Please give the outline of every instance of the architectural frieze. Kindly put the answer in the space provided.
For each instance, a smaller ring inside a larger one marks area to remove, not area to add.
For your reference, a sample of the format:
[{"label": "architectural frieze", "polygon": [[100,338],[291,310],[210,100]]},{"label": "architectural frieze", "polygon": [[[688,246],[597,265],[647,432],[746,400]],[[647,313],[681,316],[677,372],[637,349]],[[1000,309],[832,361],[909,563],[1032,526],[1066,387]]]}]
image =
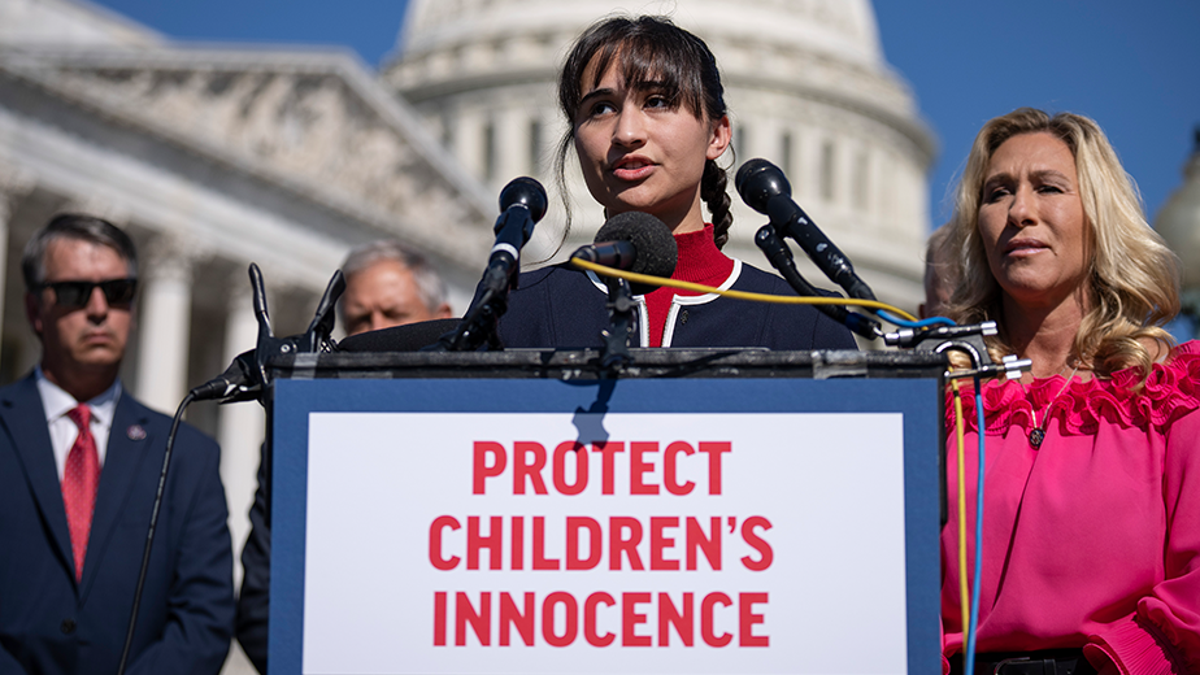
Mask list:
[{"label": "architectural frieze", "polygon": [[381,236],[402,236],[452,259],[468,256],[472,261],[480,259],[490,243],[490,222],[494,217],[493,200],[420,129],[415,114],[383,91],[355,60],[340,54],[302,55],[291,61],[277,53],[256,63],[253,54],[234,55],[172,50],[114,50],[107,53],[0,50],[0,67],[61,97],[91,108],[102,115],[133,126],[294,191],[300,198],[317,202],[359,220],[377,223]]}]

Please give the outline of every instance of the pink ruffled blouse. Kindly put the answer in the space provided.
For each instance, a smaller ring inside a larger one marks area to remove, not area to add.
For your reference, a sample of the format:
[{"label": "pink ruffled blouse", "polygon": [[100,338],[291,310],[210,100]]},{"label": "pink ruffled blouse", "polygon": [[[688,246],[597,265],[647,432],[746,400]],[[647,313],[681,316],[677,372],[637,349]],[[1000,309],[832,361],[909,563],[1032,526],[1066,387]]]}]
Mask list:
[{"label": "pink ruffled blouse", "polygon": [[[1057,375],[1025,387],[1016,382],[987,382],[983,389],[986,430],[986,456],[983,566],[977,651],[982,653],[1083,647],[1091,662],[1103,665],[1105,654],[1130,674],[1200,673],[1200,411],[1200,341],[1179,346],[1168,363],[1155,365],[1143,391],[1132,393],[1139,378],[1136,370],[1119,371],[1111,380],[1071,381]],[[963,650],[958,570],[957,465],[953,398],[947,396],[947,419],[950,519],[942,534],[942,572],[943,653],[948,656]],[[968,382],[962,397],[967,432],[965,454],[967,510],[968,580],[973,578],[977,453],[976,417],[973,390]],[[1046,434],[1039,449],[1028,440],[1035,418]]]}]

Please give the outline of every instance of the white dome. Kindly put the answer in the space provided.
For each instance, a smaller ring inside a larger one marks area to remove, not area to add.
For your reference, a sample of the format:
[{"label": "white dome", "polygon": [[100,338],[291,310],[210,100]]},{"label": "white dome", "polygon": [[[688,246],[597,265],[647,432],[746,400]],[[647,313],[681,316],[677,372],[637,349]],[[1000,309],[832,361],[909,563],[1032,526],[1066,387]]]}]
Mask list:
[{"label": "white dome", "polygon": [[429,97],[522,81],[553,79],[566,47],[587,25],[612,14],[664,14],[705,39],[716,54],[727,85],[746,80],[778,87],[815,89],[872,105],[882,111],[915,112],[910,96],[884,62],[873,8],[868,0],[779,0],[737,4],[726,0],[657,0],[623,5],[604,0],[523,0],[411,0],[398,46],[401,59],[387,70],[388,81],[417,103]]},{"label": "white dome", "polygon": [[881,55],[873,9],[867,0],[770,0],[752,3],[736,3],[726,0],[654,1],[622,4],[601,0],[578,0],[568,3],[557,0],[412,0],[399,46],[410,56],[460,44],[485,41],[515,33],[536,34],[567,32],[573,35],[600,17],[618,13],[667,15],[686,28],[714,37],[751,41],[776,46],[790,46],[868,65],[880,63]]},{"label": "white dome", "polygon": [[[921,299],[922,245],[930,227],[926,175],[935,145],[907,86],[883,58],[873,7],[868,0],[760,0],[752,4],[721,0],[656,0],[620,4],[607,0],[410,0],[397,59],[384,70],[385,81],[420,111],[434,134],[493,190],[522,173],[550,181],[549,159],[565,125],[558,112],[555,85],[559,68],[575,38],[594,21],[616,14],[662,14],[704,39],[717,57],[735,130],[734,145],[738,161],[762,156],[781,166],[790,177],[797,198],[862,271],[879,296],[913,310]],[[734,255],[760,265],[762,256],[752,243],[753,232],[763,220],[735,199],[734,222],[729,250]],[[575,205],[575,233],[587,241],[602,217],[577,177],[568,172],[569,201]],[[553,209],[531,244],[547,253],[555,248],[552,222],[562,216]]]},{"label": "white dome", "polygon": [[1193,295],[1200,294],[1200,126],[1195,133],[1195,149],[1184,168],[1184,183],[1171,196],[1156,218],[1155,229],[1182,260],[1182,287]]}]

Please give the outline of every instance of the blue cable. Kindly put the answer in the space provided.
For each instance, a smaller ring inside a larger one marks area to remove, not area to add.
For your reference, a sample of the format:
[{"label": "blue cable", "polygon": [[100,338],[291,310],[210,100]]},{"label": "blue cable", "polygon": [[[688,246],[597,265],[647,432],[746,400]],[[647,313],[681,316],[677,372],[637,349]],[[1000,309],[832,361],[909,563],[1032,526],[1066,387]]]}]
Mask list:
[{"label": "blue cable", "polygon": [[933,317],[918,321],[909,321],[893,315],[885,310],[877,310],[876,314],[880,317],[889,322],[904,328],[922,328],[938,324],[952,326],[957,325],[951,319],[944,317]]},{"label": "blue cable", "polygon": [[980,376],[976,374],[974,379],[977,420],[978,450],[977,485],[977,498],[975,526],[975,545],[974,578],[972,582],[971,601],[969,625],[971,629],[967,639],[964,666],[964,673],[974,673],[974,668],[980,597],[982,566],[985,461],[985,420]]}]

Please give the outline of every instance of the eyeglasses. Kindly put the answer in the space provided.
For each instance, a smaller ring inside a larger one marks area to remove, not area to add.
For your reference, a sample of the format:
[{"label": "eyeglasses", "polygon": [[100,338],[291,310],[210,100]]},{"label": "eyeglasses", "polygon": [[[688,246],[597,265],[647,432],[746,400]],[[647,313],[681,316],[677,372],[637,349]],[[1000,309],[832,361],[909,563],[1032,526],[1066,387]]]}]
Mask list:
[{"label": "eyeglasses", "polygon": [[137,281],[134,277],[123,279],[114,279],[96,282],[90,281],[68,281],[46,282],[39,285],[39,289],[52,289],[55,294],[56,303],[61,306],[69,308],[81,308],[87,305],[96,286],[100,288],[109,306],[117,307],[129,305],[135,296]]}]

